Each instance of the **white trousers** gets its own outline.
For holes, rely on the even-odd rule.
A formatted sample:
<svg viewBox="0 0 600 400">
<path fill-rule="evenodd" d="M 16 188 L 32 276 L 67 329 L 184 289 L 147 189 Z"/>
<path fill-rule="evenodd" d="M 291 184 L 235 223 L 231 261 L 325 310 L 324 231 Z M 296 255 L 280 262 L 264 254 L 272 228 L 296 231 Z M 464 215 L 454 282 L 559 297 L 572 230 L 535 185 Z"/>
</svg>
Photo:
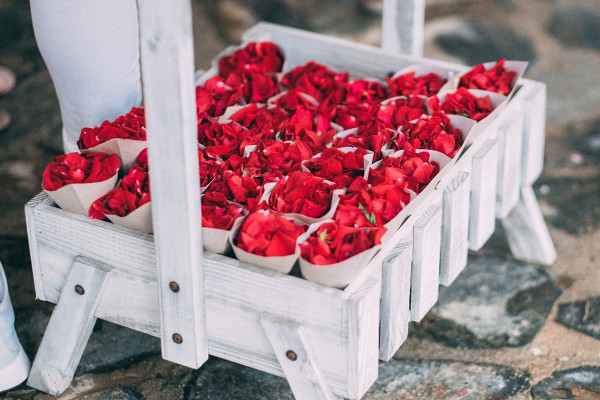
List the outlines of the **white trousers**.
<svg viewBox="0 0 600 400">
<path fill-rule="evenodd" d="M 59 101 L 63 123 L 63 143 L 65 152 L 77 151 L 76 143 L 82 128 L 96 126 L 106 120 L 111 120 L 129 111 L 132 106 L 139 106 L 142 100 L 139 58 L 139 36 L 136 0 L 30 0 L 33 25 L 37 43 L 52 78 Z"/>
</svg>

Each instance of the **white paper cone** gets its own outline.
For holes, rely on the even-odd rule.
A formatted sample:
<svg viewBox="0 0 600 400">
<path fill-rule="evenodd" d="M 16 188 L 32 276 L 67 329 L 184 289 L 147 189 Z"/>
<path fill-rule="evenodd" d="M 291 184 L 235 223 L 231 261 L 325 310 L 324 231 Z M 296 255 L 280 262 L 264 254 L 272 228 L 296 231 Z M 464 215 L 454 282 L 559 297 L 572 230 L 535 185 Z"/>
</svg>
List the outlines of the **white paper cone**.
<svg viewBox="0 0 600 400">
<path fill-rule="evenodd" d="M 338 189 L 333 191 L 332 195 L 332 199 L 329 211 L 321 217 L 315 218 L 310 217 L 297 213 L 280 213 L 272 209 L 272 211 L 278 214 L 287 218 L 296 219 L 308 225 L 333 218 L 333 214 L 334 215 L 340 200 L 339 197 L 340 195 L 345 193 L 345 189 Z"/>
<path fill-rule="evenodd" d="M 503 106 L 507 99 L 507 97 L 497 93 L 474 89 L 466 89 L 470 92 L 475 96 L 479 98 L 489 96 L 492 108 L 492 113 L 481 120 L 485 120 L 498 109 Z M 449 91 L 439 92 L 437 96 L 439 97 L 440 105 L 445 102 L 445 98 L 447 94 L 452 94 L 456 92 L 456 90 Z M 427 109 L 429 114 L 432 114 L 432 111 L 428 104 Z M 481 122 L 480 120 L 475 122 Z"/>
<path fill-rule="evenodd" d="M 121 161 L 124 171 L 128 171 L 142 150 L 147 148 L 147 140 L 135 140 L 129 139 L 115 138 L 91 148 L 82 150 L 83 153 L 95 153 L 116 154 Z"/>
<path fill-rule="evenodd" d="M 231 248 L 231 244 L 229 237 L 232 231 L 237 231 L 237 230 L 245 218 L 244 215 L 235 220 L 231 229 L 227 230 L 212 228 L 208 228 L 202 227 L 202 241 L 204 249 L 219 254 L 224 254 Z"/>
<path fill-rule="evenodd" d="M 85 183 L 71 184 L 64 186 L 57 190 L 53 191 L 44 190 L 58 205 L 61 209 L 82 215 L 87 216 L 92 203 L 99 198 L 111 191 L 115 187 L 118 176 L 118 172 L 111 177 L 104 181 L 92 183 Z"/>
<path fill-rule="evenodd" d="M 511 80 L 509 86 L 511 90 L 507 96 L 509 96 L 513 91 L 515 87 L 516 83 L 523 75 L 528 65 L 528 62 L 511 60 L 506 60 L 504 64 L 505 69 L 509 71 L 513 71 L 517 74 Z M 458 85 L 462 76 L 466 75 L 472 68 L 470 68 L 462 73 L 456 75 L 456 84 Z M 489 62 L 483 63 L 484 69 L 488 70 L 493 67 L 496 63 L 496 61 Z"/>
<path fill-rule="evenodd" d="M 368 263 L 382 246 L 378 245 L 370 249 L 360 253 L 342 262 L 329 265 L 315 265 L 300 257 L 299 261 L 301 273 L 304 278 L 308 280 L 325 286 L 342 289 L 349 285 L 352 281 Z"/>
<path fill-rule="evenodd" d="M 439 66 L 435 66 L 427 64 L 414 64 L 416 65 L 411 65 L 404 68 L 395 73 L 391 78 L 394 79 L 400 76 L 410 72 L 415 72 L 415 76 L 418 77 L 427 75 L 430 73 L 434 73 L 438 75 L 443 78 L 447 79 L 447 82 L 442 86 L 438 92 L 445 90 L 449 90 L 454 89 L 454 83 L 452 79 L 452 71 L 448 69 Z"/>
<path fill-rule="evenodd" d="M 152 218 L 152 211 L 151 202 L 148 202 L 127 215 L 123 217 L 115 215 L 105 214 L 108 219 L 114 224 L 147 233 L 153 233 Z"/>
</svg>

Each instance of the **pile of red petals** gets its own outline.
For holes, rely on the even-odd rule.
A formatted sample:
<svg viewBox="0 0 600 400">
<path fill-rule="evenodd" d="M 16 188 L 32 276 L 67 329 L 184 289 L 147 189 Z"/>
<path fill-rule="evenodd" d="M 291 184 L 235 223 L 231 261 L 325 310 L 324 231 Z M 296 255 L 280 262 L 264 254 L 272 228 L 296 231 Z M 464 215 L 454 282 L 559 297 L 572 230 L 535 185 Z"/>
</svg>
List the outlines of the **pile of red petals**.
<svg viewBox="0 0 600 400">
<path fill-rule="evenodd" d="M 380 165 L 375 169 L 371 168 L 368 181 L 372 186 L 387 185 L 394 185 L 405 191 L 409 190 L 418 194 L 422 191 L 438 172 L 440 168 L 437 163 L 429 160 L 430 154 L 426 152 L 417 152 L 405 150 L 403 154 L 398 157 L 387 157 L 382 160 Z"/>
<path fill-rule="evenodd" d="M 225 230 L 231 230 L 236 220 L 243 216 L 243 207 L 230 203 L 222 193 L 215 192 L 211 192 L 204 195 L 201 200 L 201 205 L 202 227 Z"/>
<path fill-rule="evenodd" d="M 460 115 L 472 119 L 476 121 L 480 121 L 487 116 L 493 111 L 490 96 L 478 97 L 476 96 L 467 89 L 461 87 L 453 93 L 447 93 L 445 96 L 445 100 L 442 104 L 437 96 L 432 97 L 428 99 L 428 106 L 434 111 L 440 110 L 448 114 Z"/>
<path fill-rule="evenodd" d="M 127 114 L 120 116 L 112 122 L 104 121 L 99 127 L 85 128 L 81 129 L 80 137 L 77 143 L 80 150 L 89 149 L 113 139 L 146 140 L 146 135 L 144 109 L 141 107 L 134 107 Z"/>
<path fill-rule="evenodd" d="M 270 257 L 276 257 L 292 255 L 296 252 L 297 240 L 300 235 L 305 232 L 306 227 L 301 225 L 297 225 L 292 221 L 284 218 L 269 210 L 260 210 L 251 213 L 247 216 L 241 226 L 238 234 L 234 240 L 235 245 L 246 252 L 261 256 Z"/>
<path fill-rule="evenodd" d="M 430 116 L 424 115 L 415 121 L 408 123 L 402 127 L 402 134 L 392 140 L 395 150 L 403 149 L 407 150 L 418 149 L 423 149 L 434 150 L 453 158 L 459 150 L 462 143 L 462 132 L 458 129 L 452 127 L 450 119 L 445 113 L 438 111 L 434 111 Z"/>
<path fill-rule="evenodd" d="M 53 160 L 46 168 L 43 173 L 42 185 L 44 190 L 51 191 L 55 191 L 69 184 L 92 183 L 101 182 L 106 180 L 113 176 L 119 170 L 120 164 L 119 158 L 115 155 L 108 155 L 101 153 L 87 153 L 81 154 L 76 152 L 57 156 Z"/>
<path fill-rule="evenodd" d="M 479 89 L 498 93 L 504 95 L 508 95 L 511 89 L 510 85 L 512 80 L 515 78 L 517 72 L 508 70 L 504 66 L 506 60 L 504 58 L 496 62 L 494 66 L 487 70 L 482 63 L 474 67 L 460 78 L 459 87 L 463 87 L 469 89 Z"/>
<path fill-rule="evenodd" d="M 432 72 L 421 76 L 416 76 L 416 72 L 408 72 L 393 78 L 387 78 L 386 80 L 389 86 L 389 97 L 397 96 L 418 95 L 431 96 L 437 94 L 447 81 L 447 79 L 439 76 L 438 74 Z"/>
<path fill-rule="evenodd" d="M 339 188 L 343 188 L 347 187 L 353 182 L 356 177 L 364 175 L 365 161 L 365 157 L 368 152 L 363 148 L 356 148 L 355 151 L 344 151 L 337 148 L 326 148 L 323 152 L 307 161 L 303 165 L 316 176 L 327 180 L 336 183 Z"/>
<path fill-rule="evenodd" d="M 410 195 L 394 184 L 382 184 L 365 188 L 356 193 L 340 196 L 340 201 L 333 219 L 340 225 L 359 227 L 370 227 L 383 226 L 397 216 L 410 200 Z"/>
<path fill-rule="evenodd" d="M 127 216 L 142 206 L 151 201 L 149 175 L 147 165 L 147 150 L 143 150 L 140 154 L 127 174 L 122 178 L 116 188 L 110 192 L 96 200 L 89 209 L 89 217 L 96 219 L 105 219 L 107 215 L 113 215 L 121 217 Z"/>
<path fill-rule="evenodd" d="M 309 172 L 303 172 L 297 171 L 292 173 L 284 180 L 279 181 L 269 196 L 268 203 L 271 209 L 283 214 L 290 213 L 301 214 L 310 218 L 318 218 L 326 214 L 330 208 L 334 189 L 337 188 L 335 184 L 325 182 L 324 179 L 315 176 Z"/>
<path fill-rule="evenodd" d="M 324 222 L 310 235 L 308 239 L 300 244 L 301 256 L 304 259 L 315 265 L 329 265 L 338 263 L 380 244 L 381 240 L 387 229 L 385 227 L 371 228 L 360 228 L 356 227 L 339 225 L 335 222 Z"/>
</svg>

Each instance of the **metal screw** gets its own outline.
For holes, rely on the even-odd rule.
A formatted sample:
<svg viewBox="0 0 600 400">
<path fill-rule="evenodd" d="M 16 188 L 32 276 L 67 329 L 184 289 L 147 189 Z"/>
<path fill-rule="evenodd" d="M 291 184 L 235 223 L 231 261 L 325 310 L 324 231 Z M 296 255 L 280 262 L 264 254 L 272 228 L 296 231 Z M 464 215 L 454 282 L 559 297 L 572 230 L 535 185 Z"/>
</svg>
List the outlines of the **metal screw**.
<svg viewBox="0 0 600 400">
<path fill-rule="evenodd" d="M 179 292 L 180 288 L 177 282 L 173 281 L 172 280 L 169 284 L 169 287 L 171 291 L 175 293 Z"/>
<path fill-rule="evenodd" d="M 85 291 L 83 287 L 81 285 L 77 284 L 74 288 L 75 292 L 79 295 L 84 295 Z"/>
<path fill-rule="evenodd" d="M 296 361 L 297 359 L 297 354 L 292 350 L 288 350 L 286 353 L 286 357 L 290 360 L 292 361 Z"/>
<path fill-rule="evenodd" d="M 178 333 L 174 333 L 172 336 L 172 340 L 177 344 L 180 344 L 184 341 L 183 340 L 182 336 Z"/>
</svg>

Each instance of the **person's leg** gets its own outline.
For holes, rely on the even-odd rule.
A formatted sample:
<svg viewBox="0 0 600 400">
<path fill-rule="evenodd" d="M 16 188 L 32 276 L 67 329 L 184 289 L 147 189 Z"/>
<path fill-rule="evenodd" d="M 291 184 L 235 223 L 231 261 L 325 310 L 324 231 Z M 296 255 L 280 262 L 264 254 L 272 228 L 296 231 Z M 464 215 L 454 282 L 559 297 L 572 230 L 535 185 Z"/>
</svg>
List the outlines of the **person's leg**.
<svg viewBox="0 0 600 400">
<path fill-rule="evenodd" d="M 63 141 L 65 152 L 77 151 L 76 144 L 81 128 L 98 125 L 105 120 L 111 120 L 129 111 L 131 107 L 141 105 L 141 87 L 139 57 L 139 38 L 136 0 L 30 0 L 34 30 L 38 46 L 51 75 L 59 100 L 63 122 Z"/>
<path fill-rule="evenodd" d="M 7 390 L 22 383 L 27 377 L 29 372 L 30 363 L 17 337 L 14 327 L 15 316 L 9 296 L 7 282 L 1 262 L 0 265 L 0 392 Z"/>
</svg>

